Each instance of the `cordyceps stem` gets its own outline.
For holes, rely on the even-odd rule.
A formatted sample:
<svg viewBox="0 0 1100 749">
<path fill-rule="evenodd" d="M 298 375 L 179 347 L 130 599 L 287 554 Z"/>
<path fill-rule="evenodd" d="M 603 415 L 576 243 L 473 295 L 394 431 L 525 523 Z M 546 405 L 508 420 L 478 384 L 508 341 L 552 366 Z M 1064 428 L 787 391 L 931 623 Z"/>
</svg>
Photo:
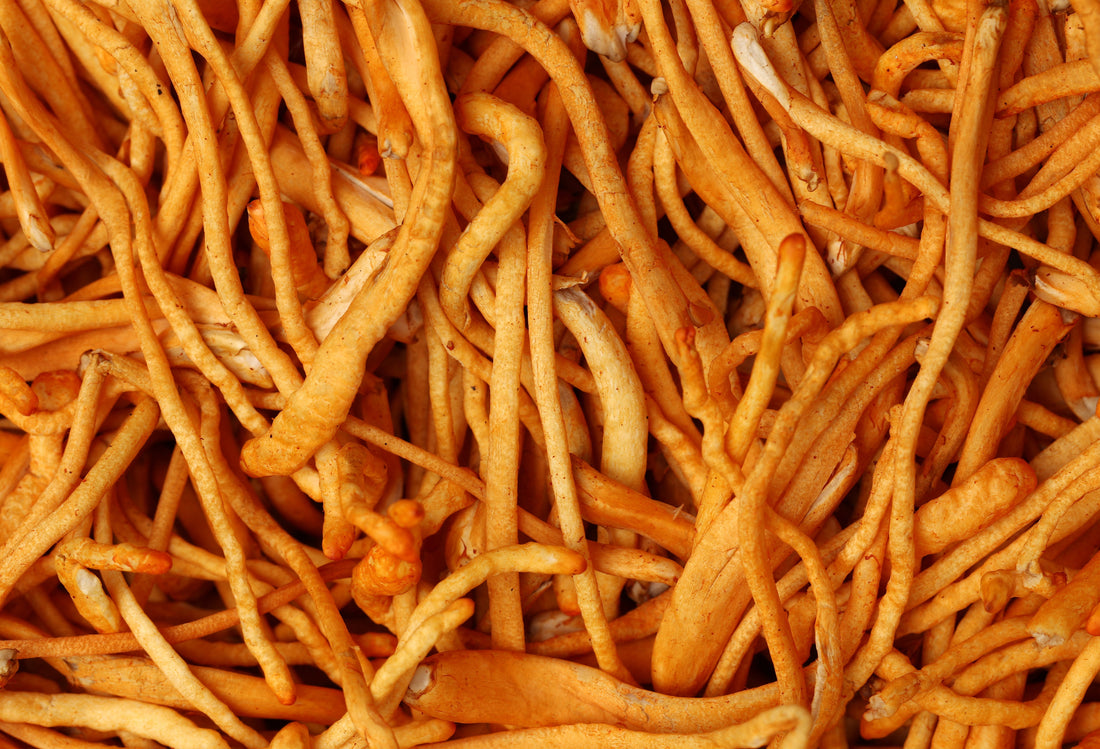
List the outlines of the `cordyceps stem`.
<svg viewBox="0 0 1100 749">
<path fill-rule="evenodd" d="M 805 686 L 789 624 L 771 576 L 764 530 L 768 496 L 756 481 L 748 482 L 738 499 L 740 520 L 738 537 L 748 584 L 754 599 L 761 612 L 763 630 L 776 671 L 784 704 L 803 704 Z M 804 240 L 799 234 L 784 240 L 780 250 L 779 268 L 773 296 L 769 302 L 764 335 L 764 344 L 758 357 L 745 396 L 738 405 L 731 428 L 742 431 L 733 433 L 733 458 L 739 462 L 743 459 L 761 409 L 766 405 L 778 371 L 778 356 L 786 336 L 786 323 L 789 319 L 805 250 Z"/>
<path fill-rule="evenodd" d="M 114 442 L 92 468 L 76 490 L 71 493 L 60 506 L 37 523 L 34 535 L 13 543 L 11 538 L 5 548 L 6 553 L 0 566 L 5 573 L 0 584 L 0 602 L 6 599 L 20 578 L 39 556 L 79 524 L 82 519 L 89 516 L 111 485 L 116 481 L 155 428 L 160 413 L 153 399 L 146 398 L 141 400 L 119 430 Z"/>
<path fill-rule="evenodd" d="M 406 159 L 414 136 L 414 126 L 390 75 L 381 61 L 373 35 L 367 23 L 362 8 L 355 4 L 349 4 L 346 9 L 359 44 L 365 70 L 363 77 L 369 99 L 375 106 L 377 121 L 377 133 L 381 156 L 390 159 Z"/>
<path fill-rule="evenodd" d="M 1100 75 L 1100 3 L 1095 0 L 1073 0 L 1072 6 L 1081 20 L 1085 33 L 1086 46 L 1089 59 L 1095 71 Z"/>
<path fill-rule="evenodd" d="M 692 694 L 702 687 L 736 625 L 736 620 L 751 598 L 745 586 L 747 570 L 742 564 L 737 543 L 739 522 L 738 505 L 731 504 L 726 506 L 698 537 L 681 579 L 673 589 L 673 598 L 654 641 L 653 676 L 655 689 L 672 694 Z M 931 317 L 937 309 L 937 299 L 922 297 L 914 300 L 883 304 L 849 317 L 841 327 L 833 331 L 816 347 L 814 357 L 793 397 L 782 408 L 762 453 L 740 491 L 742 496 L 751 492 L 764 492 L 782 457 L 791 443 L 798 422 L 814 402 L 840 357 L 866 338 L 881 330 Z M 764 594 L 768 587 L 775 595 L 775 585 L 769 568 L 759 590 Z"/>
<path fill-rule="evenodd" d="M 185 164 L 198 163 L 198 177 L 204 200 L 208 205 L 227 205 L 229 200 L 226 174 L 218 156 L 214 138 L 213 116 L 205 101 L 186 94 L 204 90 L 183 31 L 185 23 L 197 47 L 221 62 L 222 73 L 231 67 L 195 3 L 179 2 L 180 8 L 150 3 L 135 3 L 132 10 L 146 26 L 170 75 L 178 78 L 181 92 L 181 108 L 192 137 L 189 141 L 197 157 Z M 299 376 L 286 353 L 278 349 L 270 332 L 250 303 L 246 300 L 238 271 L 232 261 L 228 215 L 220 211 L 205 211 L 202 215 L 207 260 L 225 310 L 281 388 L 290 389 L 297 384 Z M 225 93 L 231 94 L 244 140 L 258 145 L 261 140 L 255 116 L 240 85 L 234 86 L 231 78 L 224 81 Z M 279 245 L 286 245 L 281 211 L 269 217 L 269 229 Z M 276 197 L 272 179 L 258 184 L 273 188 L 265 191 L 269 200 Z M 284 324 L 288 326 L 295 312 L 284 308 Z M 264 170 L 262 164 L 255 167 L 258 178 Z"/>
<path fill-rule="evenodd" d="M 227 734 L 247 747 L 258 749 L 264 745 L 264 738 L 248 725 L 195 676 L 179 653 L 166 642 L 148 613 L 141 608 L 121 573 L 116 570 L 102 573 L 112 601 L 117 604 L 119 613 L 140 644 L 180 694 Z M 112 535 L 107 504 L 102 502 L 96 510 L 95 537 L 100 544 L 109 541 Z"/>
<path fill-rule="evenodd" d="M 529 221 L 527 291 L 529 341 L 536 399 L 547 445 L 547 469 L 564 544 L 588 559 L 589 550 L 580 508 L 580 500 L 569 457 L 569 438 L 559 393 L 554 334 L 552 286 L 552 251 L 560 168 L 570 127 L 565 106 L 556 84 L 551 83 L 547 93 L 543 124 L 547 147 L 549 169 L 531 205 Z M 590 566 L 574 579 L 581 614 L 600 668 L 621 678 L 629 678 L 615 645 L 601 603 L 594 570 Z"/>
<path fill-rule="evenodd" d="M 389 72 L 402 91 L 424 147 L 424 158 L 412 194 L 412 204 L 387 261 L 372 284 L 359 293 L 318 350 L 313 369 L 301 387 L 290 398 L 266 435 L 246 442 L 240 455 L 243 468 L 252 475 L 288 475 L 304 466 L 318 448 L 333 437 L 346 417 L 357 392 L 368 354 L 405 309 L 437 247 L 454 182 L 456 129 L 429 22 L 415 0 L 378 0 L 389 32 L 378 39 L 384 59 L 388 54 L 396 62 Z"/>
<path fill-rule="evenodd" d="M 864 683 L 891 646 L 912 585 L 916 562 L 913 550 L 913 511 L 916 487 L 915 455 L 918 435 L 932 391 L 964 325 L 975 270 L 978 239 L 978 192 L 992 113 L 994 72 L 1007 17 L 1005 6 L 990 6 L 980 15 L 974 35 L 973 49 L 962 91 L 958 116 L 951 122 L 954 139 L 950 176 L 950 199 L 943 299 L 918 375 L 904 403 L 896 434 L 897 451 L 892 466 L 880 464 L 879 470 L 894 471 L 893 504 L 891 508 L 889 554 L 892 570 L 869 639 L 847 668 L 847 679 L 857 688 Z"/>
<path fill-rule="evenodd" d="M 78 694 L 46 694 L 5 690 L 0 700 L 0 721 L 24 723 L 32 715 L 31 725 L 48 726 L 79 726 L 105 732 L 126 731 L 168 745 L 173 745 L 185 749 L 228 749 L 229 743 L 215 730 L 200 727 L 171 708 L 118 698 Z"/>
<path fill-rule="evenodd" d="M 520 408 L 521 370 L 526 337 L 524 308 L 527 261 L 526 235 L 518 218 L 509 228 L 500 245 L 496 290 L 494 351 L 490 384 L 489 431 L 485 473 L 485 532 L 487 548 L 492 549 L 518 543 L 517 507 L 519 498 L 520 456 Z M 490 613 L 494 647 L 521 650 L 525 649 L 525 634 L 519 576 L 513 571 L 489 578 Z"/>
<path fill-rule="evenodd" d="M 342 128 L 347 118 L 348 110 L 348 93 L 344 59 L 335 27 L 333 0 L 300 0 L 299 4 L 303 33 L 303 45 L 309 89 L 316 104 L 325 132 L 336 132 Z"/>
<path fill-rule="evenodd" d="M 1037 749 L 1053 749 L 1062 745 L 1068 724 L 1085 698 L 1085 691 L 1100 672 L 1100 639 L 1093 638 L 1074 660 L 1065 678 L 1056 690 L 1049 707 L 1039 722 L 1034 744 Z M 1081 745 L 1087 746 L 1087 742 L 1083 741 Z"/>
<path fill-rule="evenodd" d="M 276 258 L 283 259 L 289 250 L 289 236 L 278 196 L 278 185 L 270 162 L 266 157 L 267 138 L 260 125 L 261 117 L 253 109 L 232 61 L 222 49 L 196 3 L 191 0 L 177 0 L 171 13 L 165 13 L 161 21 L 168 26 L 179 24 L 189 45 L 206 58 L 230 104 L 243 146 L 251 163 L 252 178 L 267 211 L 266 220 L 272 248 Z M 282 351 L 269 340 L 270 334 L 258 319 L 258 314 L 244 298 L 243 288 L 233 269 L 228 220 L 217 211 L 204 211 L 203 216 L 204 235 L 207 246 L 206 256 L 220 292 L 223 288 L 231 301 L 228 310 L 236 308 L 242 332 L 252 331 L 254 349 L 282 390 L 288 391 L 296 388 L 301 379 Z M 304 321 L 301 307 L 294 288 L 294 278 L 286 262 L 275 261 L 271 266 L 276 302 L 286 339 L 301 360 L 308 368 L 318 343 Z M 200 184 L 208 205 L 217 205 L 223 197 L 229 204 L 234 224 L 245 202 L 234 189 L 231 169 L 222 173 L 211 139 L 202 138 L 197 149 L 204 162 L 200 172 Z M 174 30 L 163 29 L 157 38 L 170 70 L 191 74 L 189 52 Z M 214 126 L 203 106 L 184 96 L 181 101 L 190 117 L 186 122 Z M 143 8 L 143 18 L 152 18 L 153 9 Z"/>
<path fill-rule="evenodd" d="M 676 361 L 675 330 L 691 325 L 685 295 L 673 278 L 667 265 L 655 250 L 655 244 L 643 227 L 632 197 L 626 186 L 615 154 L 610 146 L 606 128 L 583 70 L 562 40 L 549 29 L 520 8 L 498 0 L 475 0 L 459 3 L 442 0 L 428 0 L 423 4 L 434 21 L 484 29 L 507 36 L 539 61 L 559 88 L 564 106 L 576 128 L 576 133 L 601 211 L 605 214 L 610 232 L 620 246 L 623 260 L 641 289 L 652 317 L 657 322 L 664 349 Z M 701 347 L 708 351 L 722 344 L 702 336 Z"/>
<path fill-rule="evenodd" d="M 615 331 L 610 321 L 589 296 L 574 287 L 555 292 L 555 310 L 578 342 L 593 373 L 602 402 L 605 415 L 601 460 L 602 473 L 636 491 L 643 491 L 645 484 L 645 458 L 648 447 L 648 431 L 646 409 L 642 384 L 630 360 L 626 347 Z"/>
<path fill-rule="evenodd" d="M 31 245 L 40 251 L 45 252 L 52 250 L 56 236 L 49 220 L 49 215 L 34 186 L 31 175 L 27 168 L 6 117 L 0 115 L 0 158 L 12 197 L 15 203 L 18 220 L 24 233 Z"/>
<path fill-rule="evenodd" d="M 594 377 L 604 412 L 603 436 L 600 454 L 602 473 L 636 491 L 644 491 L 649 433 L 648 416 L 643 386 L 625 345 L 616 332 L 610 320 L 588 295 L 574 287 L 555 292 L 555 309 L 559 317 L 577 340 Z M 624 580 L 601 579 L 600 590 L 610 617 L 615 613 Z M 631 546 L 635 544 L 634 536 L 619 529 L 610 529 L 608 538 L 618 545 Z"/>
<path fill-rule="evenodd" d="M 750 444 L 756 433 L 760 417 L 770 401 L 780 372 L 780 359 L 785 341 L 806 248 L 804 236 L 792 235 L 784 239 L 779 248 L 777 263 L 777 276 L 767 308 L 762 345 L 754 363 L 750 379 L 727 430 L 727 449 L 733 461 L 739 465 L 743 464 Z"/>
<path fill-rule="evenodd" d="M 383 715 L 390 715 L 400 702 L 417 666 L 431 651 L 442 635 L 455 629 L 474 613 L 474 602 L 467 598 L 459 598 L 443 610 L 427 618 L 420 627 L 408 633 L 401 638 L 394 652 L 379 669 L 371 683 L 371 694 L 380 705 Z"/>
<path fill-rule="evenodd" d="M 492 651 L 453 651 L 429 657 L 416 671 L 405 702 L 432 716 L 463 722 L 499 722 L 508 716 L 516 726 L 549 726 L 573 723 L 608 723 L 657 734 L 709 732 L 751 718 L 778 704 L 778 692 L 774 684 L 711 698 L 676 697 L 621 684 L 612 677 L 589 667 L 549 657 Z M 484 699 L 467 699 L 475 691 Z"/>
<path fill-rule="evenodd" d="M 675 52 L 669 31 L 663 20 L 660 3 L 644 0 L 638 4 L 646 18 L 646 27 L 669 91 L 678 111 L 709 164 L 726 180 L 734 198 L 763 236 L 772 254 L 785 236 L 792 233 L 806 234 L 797 213 L 744 150 L 720 114 L 706 98 L 684 68 Z M 839 323 L 843 315 L 835 288 L 823 261 L 815 250 L 806 252 L 806 263 L 800 286 L 800 300 L 807 306 L 817 306 L 833 326 Z M 709 358 L 702 349 L 704 364 L 709 364 Z M 807 236 L 807 245 L 813 247 Z"/>
<path fill-rule="evenodd" d="M 303 545 L 278 524 L 250 492 L 228 492 L 227 497 L 237 515 L 256 535 L 265 537 L 278 556 L 282 558 L 295 573 L 312 599 L 318 624 L 331 647 L 339 668 L 342 687 L 352 723 L 361 734 L 380 746 L 393 746 L 392 731 L 377 712 L 370 693 L 362 664 L 355 654 L 355 645 L 339 612 L 338 606 L 325 585 L 323 575 L 310 558 Z"/>
<path fill-rule="evenodd" d="M 504 571 L 531 572 L 546 574 L 578 575 L 589 566 L 583 556 L 564 547 L 531 543 L 500 548 L 481 554 L 437 584 L 430 593 L 421 600 L 409 619 L 406 631 L 412 633 L 430 618 L 444 610 L 460 597 L 464 596 L 491 576 Z"/>
<path fill-rule="evenodd" d="M 463 231 L 447 259 L 439 289 L 440 303 L 453 324 L 461 330 L 468 328 L 469 320 L 466 298 L 477 270 L 508 229 L 527 209 L 542 180 L 546 157 L 546 150 L 538 123 L 514 106 L 487 93 L 462 94 L 455 102 L 455 114 L 458 125 L 466 132 L 489 138 L 498 143 L 506 150 L 508 173 L 499 190 L 488 200 Z"/>
<path fill-rule="evenodd" d="M 289 237 L 287 260 L 299 294 L 306 299 L 318 298 L 327 288 L 327 280 L 321 270 L 309 234 L 305 218 L 301 210 L 295 204 L 284 201 L 282 205 Z M 247 207 L 250 234 L 255 243 L 270 259 L 272 252 L 262 201 L 254 200 Z"/>
</svg>

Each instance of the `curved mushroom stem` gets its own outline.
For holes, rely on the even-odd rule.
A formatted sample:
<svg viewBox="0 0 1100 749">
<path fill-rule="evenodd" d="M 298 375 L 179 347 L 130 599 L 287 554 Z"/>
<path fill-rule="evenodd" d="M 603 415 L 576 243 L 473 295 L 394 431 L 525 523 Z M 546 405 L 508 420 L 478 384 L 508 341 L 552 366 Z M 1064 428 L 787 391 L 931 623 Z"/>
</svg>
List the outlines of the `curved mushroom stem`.
<svg viewBox="0 0 1100 749">
<path fill-rule="evenodd" d="M 412 204 L 387 260 L 371 284 L 359 293 L 318 350 L 313 370 L 299 389 L 295 391 L 267 434 L 246 442 L 241 453 L 242 467 L 251 475 L 288 475 L 304 466 L 319 446 L 332 439 L 350 409 L 368 355 L 408 304 L 436 249 L 453 185 L 455 161 L 455 124 L 436 56 L 436 49 L 428 20 L 413 2 L 381 0 L 372 10 L 371 23 L 390 23 L 390 29 L 380 50 L 414 120 L 423 146 L 424 162 L 417 177 Z"/>
</svg>

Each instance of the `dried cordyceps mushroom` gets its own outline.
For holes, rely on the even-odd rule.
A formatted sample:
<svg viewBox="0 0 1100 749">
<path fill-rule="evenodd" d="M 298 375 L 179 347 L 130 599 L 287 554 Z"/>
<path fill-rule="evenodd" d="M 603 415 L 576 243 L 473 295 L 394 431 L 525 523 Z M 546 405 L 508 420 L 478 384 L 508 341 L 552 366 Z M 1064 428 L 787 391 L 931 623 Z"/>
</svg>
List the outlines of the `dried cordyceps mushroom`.
<svg viewBox="0 0 1100 749">
<path fill-rule="evenodd" d="M 909 747 L 1093 744 L 1100 733 L 1100 706 L 1091 687 L 1100 671 L 1100 416 L 1100 272 L 1100 47 L 1096 3 L 688 0 L 306 0 L 287 2 L 0 0 L 0 697 L 0 733 L 24 745 L 337 746 L 849 746 L 855 735 Z"/>
</svg>

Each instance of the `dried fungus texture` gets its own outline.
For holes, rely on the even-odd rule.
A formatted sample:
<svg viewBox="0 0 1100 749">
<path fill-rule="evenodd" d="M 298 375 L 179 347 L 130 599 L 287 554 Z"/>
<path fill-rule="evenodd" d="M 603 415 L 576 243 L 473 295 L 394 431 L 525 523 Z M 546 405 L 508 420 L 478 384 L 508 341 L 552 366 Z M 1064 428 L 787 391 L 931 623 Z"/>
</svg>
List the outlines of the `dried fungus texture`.
<svg viewBox="0 0 1100 749">
<path fill-rule="evenodd" d="M 1020 0 L 537 0 L 239 0 L 0 0 L 0 745 L 41 747 L 602 747 L 1095 746 L 1100 733 L 1100 391 L 1100 3 Z"/>
</svg>

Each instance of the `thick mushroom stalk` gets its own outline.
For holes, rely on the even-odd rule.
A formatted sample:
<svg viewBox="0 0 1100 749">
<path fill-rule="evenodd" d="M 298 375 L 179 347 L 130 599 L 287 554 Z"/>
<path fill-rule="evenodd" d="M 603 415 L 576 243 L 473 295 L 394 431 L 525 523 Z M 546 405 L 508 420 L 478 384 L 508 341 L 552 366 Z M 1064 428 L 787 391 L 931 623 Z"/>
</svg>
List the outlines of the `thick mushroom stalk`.
<svg viewBox="0 0 1100 749">
<path fill-rule="evenodd" d="M 428 20 L 415 2 L 384 0 L 370 10 L 372 23 L 378 24 L 377 42 L 390 74 L 399 87 L 423 145 L 422 161 L 412 195 L 413 201 L 391 252 L 372 283 L 359 293 L 318 349 L 312 370 L 300 388 L 292 394 L 267 434 L 248 441 L 241 451 L 241 465 L 252 476 L 289 475 L 306 465 L 317 449 L 331 439 L 345 419 L 358 390 L 367 356 L 405 309 L 436 250 L 453 187 L 455 160 L 456 128 Z"/>
</svg>

